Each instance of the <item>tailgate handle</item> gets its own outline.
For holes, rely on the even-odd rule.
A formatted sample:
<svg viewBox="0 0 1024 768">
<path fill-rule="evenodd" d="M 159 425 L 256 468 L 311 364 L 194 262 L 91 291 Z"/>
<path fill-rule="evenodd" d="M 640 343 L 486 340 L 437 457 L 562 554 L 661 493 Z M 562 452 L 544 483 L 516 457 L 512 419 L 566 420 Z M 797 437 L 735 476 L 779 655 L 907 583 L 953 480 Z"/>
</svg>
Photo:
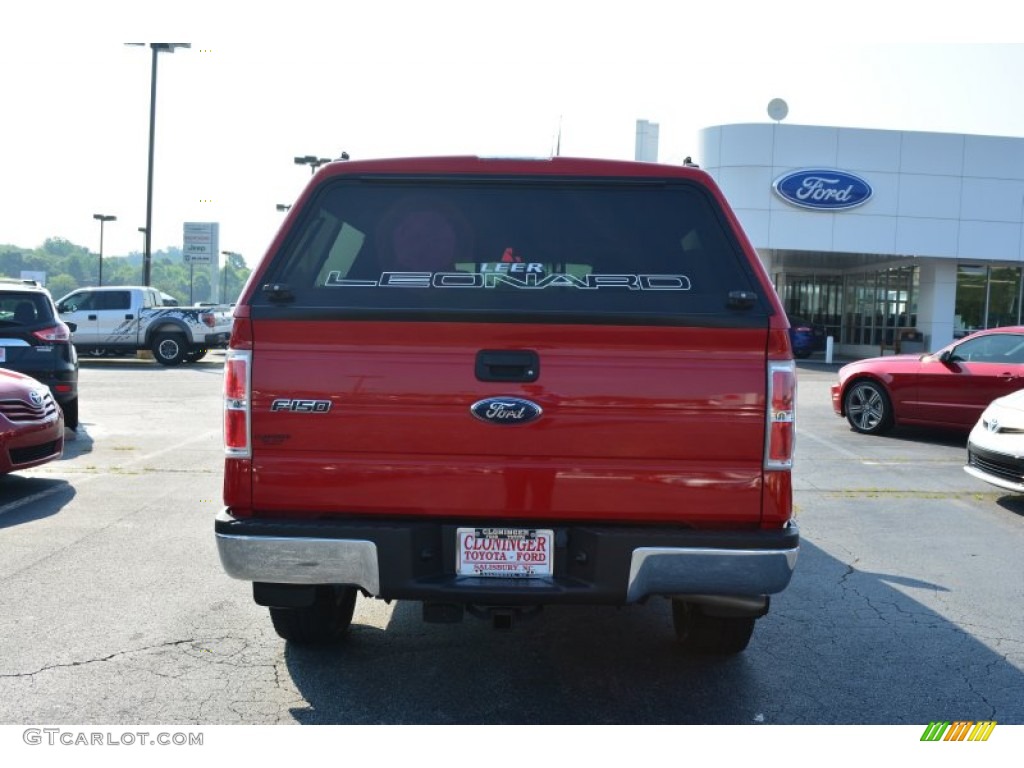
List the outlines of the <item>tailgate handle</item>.
<svg viewBox="0 0 1024 768">
<path fill-rule="evenodd" d="M 492 382 L 535 382 L 539 376 L 539 357 L 536 352 L 528 350 L 481 350 L 476 355 L 475 373 L 476 377 L 479 381 Z"/>
</svg>

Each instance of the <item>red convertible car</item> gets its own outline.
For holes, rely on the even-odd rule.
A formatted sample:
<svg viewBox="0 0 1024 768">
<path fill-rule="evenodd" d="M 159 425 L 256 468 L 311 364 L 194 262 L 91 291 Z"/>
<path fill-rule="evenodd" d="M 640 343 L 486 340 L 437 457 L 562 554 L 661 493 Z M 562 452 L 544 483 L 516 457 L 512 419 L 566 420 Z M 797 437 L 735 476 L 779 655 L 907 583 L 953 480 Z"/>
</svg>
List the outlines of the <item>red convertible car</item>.
<svg viewBox="0 0 1024 768">
<path fill-rule="evenodd" d="M 55 401 L 47 386 L 32 378 L 11 370 L 0 368 L 0 476 L 39 465 L 61 457 L 64 444 L 64 422 L 61 409 Z"/>
<path fill-rule="evenodd" d="M 1024 388 L 1024 325 L 980 331 L 953 343 L 936 353 L 920 355 L 899 355 L 865 359 L 843 366 L 831 391 L 833 408 L 838 415 L 845 416 L 854 431 L 870 434 L 881 434 L 895 425 L 922 425 L 969 432 L 992 400 Z"/>
</svg>

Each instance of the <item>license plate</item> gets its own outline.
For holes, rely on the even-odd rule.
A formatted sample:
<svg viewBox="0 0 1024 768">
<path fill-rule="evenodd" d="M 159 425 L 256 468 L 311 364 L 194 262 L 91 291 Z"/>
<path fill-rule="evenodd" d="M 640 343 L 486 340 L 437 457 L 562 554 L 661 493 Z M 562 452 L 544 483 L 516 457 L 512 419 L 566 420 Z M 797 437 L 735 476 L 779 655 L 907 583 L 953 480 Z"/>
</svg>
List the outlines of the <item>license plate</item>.
<svg viewBox="0 0 1024 768">
<path fill-rule="evenodd" d="M 553 571 L 553 530 L 545 529 L 465 528 L 459 528 L 457 532 L 458 574 L 463 576 L 517 578 L 551 577 Z"/>
</svg>

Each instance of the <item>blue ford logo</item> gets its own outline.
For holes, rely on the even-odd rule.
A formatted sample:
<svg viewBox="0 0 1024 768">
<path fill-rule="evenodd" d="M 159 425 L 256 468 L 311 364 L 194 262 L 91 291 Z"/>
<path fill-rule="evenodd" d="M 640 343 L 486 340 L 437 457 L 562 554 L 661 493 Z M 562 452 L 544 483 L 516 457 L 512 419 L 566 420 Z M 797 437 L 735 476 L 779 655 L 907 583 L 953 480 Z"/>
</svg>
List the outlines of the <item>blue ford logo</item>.
<svg viewBox="0 0 1024 768">
<path fill-rule="evenodd" d="M 835 170 L 809 169 L 790 173 L 779 178 L 772 185 L 778 195 L 791 204 L 805 208 L 823 210 L 840 210 L 852 208 L 866 203 L 871 197 L 873 193 L 871 186 L 864 180 L 852 174 Z"/>
<path fill-rule="evenodd" d="M 521 424 L 530 422 L 540 417 L 542 413 L 541 407 L 528 400 L 512 397 L 496 397 L 479 401 L 473 404 L 470 409 L 474 417 L 486 422 L 496 424 Z"/>
</svg>

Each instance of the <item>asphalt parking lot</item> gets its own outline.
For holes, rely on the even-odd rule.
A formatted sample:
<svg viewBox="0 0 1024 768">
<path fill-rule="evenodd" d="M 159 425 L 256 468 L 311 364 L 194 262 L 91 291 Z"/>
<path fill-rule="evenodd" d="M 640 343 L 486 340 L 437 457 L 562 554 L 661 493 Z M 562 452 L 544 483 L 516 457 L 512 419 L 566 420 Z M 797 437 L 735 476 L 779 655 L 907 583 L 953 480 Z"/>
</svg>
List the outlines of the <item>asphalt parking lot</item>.
<svg viewBox="0 0 1024 768">
<path fill-rule="evenodd" d="M 794 494 L 803 543 L 795 578 L 757 627 L 748 652 L 731 659 L 683 657 L 674 645 L 666 601 L 617 609 L 588 607 L 553 609 L 504 633 L 472 619 L 457 625 L 423 625 L 416 605 L 359 599 L 352 636 L 335 650 L 301 650 L 281 642 L 244 584 L 224 576 L 215 552 L 212 518 L 220 502 L 220 392 L 223 354 L 201 362 L 168 370 L 147 361 L 85 360 L 81 373 L 83 429 L 62 460 L 0 482 L 0 723 L 230 724 L 339 723 L 923 724 L 958 719 L 1024 724 L 1024 570 L 1024 502 L 964 474 L 965 436 L 900 429 L 885 437 L 858 435 L 832 413 L 827 390 L 837 366 L 799 363 L 798 428 Z"/>
</svg>

